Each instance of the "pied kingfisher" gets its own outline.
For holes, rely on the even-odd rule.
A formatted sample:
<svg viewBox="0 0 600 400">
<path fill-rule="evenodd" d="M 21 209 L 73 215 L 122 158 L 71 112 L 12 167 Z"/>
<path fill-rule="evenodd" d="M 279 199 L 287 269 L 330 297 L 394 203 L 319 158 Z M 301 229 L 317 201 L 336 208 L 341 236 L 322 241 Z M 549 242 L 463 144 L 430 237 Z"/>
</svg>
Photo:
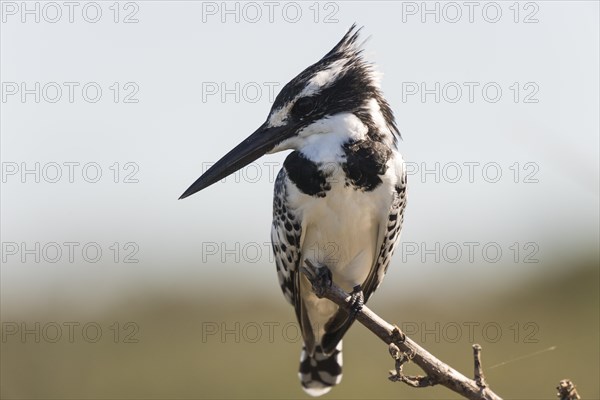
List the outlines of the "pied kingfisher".
<svg viewBox="0 0 600 400">
<path fill-rule="evenodd" d="M 372 65 L 364 59 L 358 40 L 360 31 L 354 24 L 338 44 L 320 60 L 306 69 L 285 85 L 274 101 L 267 119 L 256 131 L 223 157 L 186 190 L 180 198 L 188 197 L 242 168 L 267 153 L 291 150 L 275 182 L 271 236 L 280 286 L 286 298 L 294 307 L 303 338 L 299 375 L 303 389 L 312 396 L 323 395 L 342 380 L 342 338 L 354 321 L 357 313 L 348 314 L 330 301 L 316 296 L 308 279 L 300 270 L 306 260 L 318 266 L 318 273 L 352 294 L 356 312 L 378 287 L 384 277 L 401 230 L 405 205 L 406 173 L 404 162 L 397 148 L 400 135 L 388 102 L 382 97 L 378 76 Z"/>
</svg>

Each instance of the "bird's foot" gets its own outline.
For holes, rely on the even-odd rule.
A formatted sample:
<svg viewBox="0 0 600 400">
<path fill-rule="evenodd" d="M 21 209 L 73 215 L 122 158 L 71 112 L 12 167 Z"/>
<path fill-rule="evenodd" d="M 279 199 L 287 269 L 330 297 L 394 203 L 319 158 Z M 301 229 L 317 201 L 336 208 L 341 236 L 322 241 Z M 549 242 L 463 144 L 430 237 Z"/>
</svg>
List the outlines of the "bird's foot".
<svg viewBox="0 0 600 400">
<path fill-rule="evenodd" d="M 313 291 L 317 297 L 322 298 L 326 290 L 331 287 L 332 283 L 332 275 L 331 271 L 327 267 L 323 265 L 319 266 L 314 265 L 309 259 L 305 260 L 306 267 L 302 266 L 301 269 L 308 279 L 312 286 Z"/>
<path fill-rule="evenodd" d="M 364 295 L 362 290 L 361 285 L 356 285 L 353 290 L 350 294 L 351 298 L 350 300 L 351 304 L 350 318 L 355 319 L 359 312 L 360 313 L 364 305 Z"/>
</svg>

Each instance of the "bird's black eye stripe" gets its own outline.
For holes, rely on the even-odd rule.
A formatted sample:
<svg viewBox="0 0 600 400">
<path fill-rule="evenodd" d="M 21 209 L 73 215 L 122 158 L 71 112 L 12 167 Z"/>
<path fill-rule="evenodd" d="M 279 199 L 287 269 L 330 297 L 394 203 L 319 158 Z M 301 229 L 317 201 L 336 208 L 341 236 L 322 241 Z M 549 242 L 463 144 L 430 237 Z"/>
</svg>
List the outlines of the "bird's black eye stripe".
<svg viewBox="0 0 600 400">
<path fill-rule="evenodd" d="M 309 113 L 313 110 L 315 105 L 315 101 L 313 97 L 303 97 L 298 99 L 292 109 L 292 115 L 297 118 L 301 118 Z"/>
</svg>

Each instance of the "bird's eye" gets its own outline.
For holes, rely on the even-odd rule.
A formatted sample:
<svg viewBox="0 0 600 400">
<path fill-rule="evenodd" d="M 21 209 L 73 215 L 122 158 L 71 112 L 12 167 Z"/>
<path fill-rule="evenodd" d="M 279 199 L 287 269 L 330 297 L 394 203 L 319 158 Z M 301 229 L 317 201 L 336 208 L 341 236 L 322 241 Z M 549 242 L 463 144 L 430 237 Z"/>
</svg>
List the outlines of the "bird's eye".
<svg viewBox="0 0 600 400">
<path fill-rule="evenodd" d="M 293 116 L 297 118 L 301 118 L 308 114 L 313 110 L 314 106 L 314 99 L 311 97 L 304 97 L 297 100 L 292 110 Z"/>
</svg>

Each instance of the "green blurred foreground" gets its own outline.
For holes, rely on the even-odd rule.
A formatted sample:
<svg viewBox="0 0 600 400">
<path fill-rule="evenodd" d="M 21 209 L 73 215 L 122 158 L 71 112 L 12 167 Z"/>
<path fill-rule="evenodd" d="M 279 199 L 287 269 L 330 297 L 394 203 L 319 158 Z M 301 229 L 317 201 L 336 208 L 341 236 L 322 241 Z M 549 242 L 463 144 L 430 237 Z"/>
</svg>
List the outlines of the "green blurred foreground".
<svg viewBox="0 0 600 400">
<path fill-rule="evenodd" d="M 27 320 L 25 327 L 20 320 L 3 321 L 1 364 L 1 397 L 14 399 L 195 398 L 306 398 L 300 388 L 296 374 L 300 345 L 292 310 L 285 302 L 275 286 L 269 297 L 256 300 L 233 298 L 225 303 L 208 294 L 193 298 L 157 298 L 151 293 L 136 295 L 99 317 L 75 318 L 66 311 Z M 473 372 L 471 342 L 483 345 L 484 372 L 492 389 L 505 398 L 555 399 L 555 387 L 562 378 L 572 378 L 584 399 L 599 398 L 599 367 L 598 264 L 593 262 L 547 281 L 539 281 L 487 302 L 482 299 L 458 304 L 451 299 L 427 302 L 424 297 L 408 303 L 405 299 L 394 305 L 375 296 L 369 305 L 387 320 L 398 323 L 410 336 L 443 360 L 470 377 Z M 357 323 L 345 338 L 343 382 L 324 398 L 458 398 L 443 387 L 416 389 L 387 380 L 387 371 L 394 366 L 385 345 Z M 416 367 L 410 366 L 406 372 L 420 373 Z M 23 338 L 22 327 L 31 330 Z"/>
</svg>

